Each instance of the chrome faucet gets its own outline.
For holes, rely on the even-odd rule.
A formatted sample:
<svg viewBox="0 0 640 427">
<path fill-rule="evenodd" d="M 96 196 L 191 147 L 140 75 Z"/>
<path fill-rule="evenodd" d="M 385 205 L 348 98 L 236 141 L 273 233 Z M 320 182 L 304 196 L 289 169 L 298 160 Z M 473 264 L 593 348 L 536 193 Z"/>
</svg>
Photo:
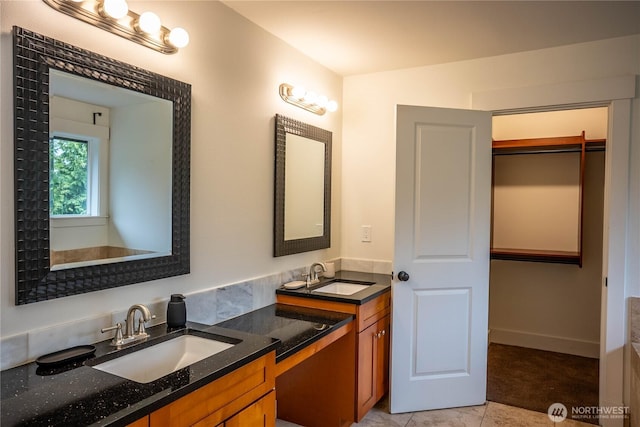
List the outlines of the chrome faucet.
<svg viewBox="0 0 640 427">
<path fill-rule="evenodd" d="M 318 273 L 316 269 L 316 267 L 320 267 L 322 271 L 323 272 L 327 272 L 326 267 L 323 263 L 319 262 L 315 262 L 313 263 L 312 263 L 309 270 L 309 274 L 307 277 L 307 286 L 308 288 L 310 284 L 311 285 L 319 282 Z"/>
<path fill-rule="evenodd" d="M 147 307 L 141 304 L 134 304 L 128 309 L 126 321 L 126 334 L 124 338 L 145 335 L 137 339 L 145 338 L 149 335 L 146 333 L 144 324 L 152 319 L 152 315 Z M 135 312 L 140 310 L 141 316 L 139 320 L 138 330 L 134 333 Z"/>
<path fill-rule="evenodd" d="M 123 335 L 122 327 L 122 323 L 117 323 L 116 325 L 106 328 L 100 330 L 104 333 L 115 329 L 116 333 L 111 342 L 111 345 L 119 347 L 126 344 L 137 341 L 146 339 L 149 335 L 146 331 L 144 324 L 157 316 L 152 315 L 147 307 L 141 304 L 134 304 L 128 309 L 125 327 L 126 334 Z M 141 315 L 139 319 L 137 330 L 134 331 L 135 315 L 136 311 L 140 311 Z"/>
</svg>

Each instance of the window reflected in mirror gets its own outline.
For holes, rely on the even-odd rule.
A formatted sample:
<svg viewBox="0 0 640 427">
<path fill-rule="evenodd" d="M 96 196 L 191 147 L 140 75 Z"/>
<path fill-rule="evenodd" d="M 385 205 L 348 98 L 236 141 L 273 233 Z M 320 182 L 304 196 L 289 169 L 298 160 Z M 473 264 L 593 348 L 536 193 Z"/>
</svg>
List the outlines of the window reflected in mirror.
<svg viewBox="0 0 640 427">
<path fill-rule="evenodd" d="M 50 140 L 50 168 L 49 172 L 50 178 L 49 186 L 50 198 L 50 218 L 62 217 L 97 215 L 96 212 L 90 211 L 88 204 L 93 192 L 91 188 L 93 182 L 89 181 L 88 169 L 89 157 L 89 141 L 87 137 L 79 140 L 60 136 L 52 136 Z"/>
<path fill-rule="evenodd" d="M 90 265 L 169 255 L 171 251 L 171 186 L 172 102 L 52 69 L 50 75 L 50 267 L 54 270 Z"/>
</svg>

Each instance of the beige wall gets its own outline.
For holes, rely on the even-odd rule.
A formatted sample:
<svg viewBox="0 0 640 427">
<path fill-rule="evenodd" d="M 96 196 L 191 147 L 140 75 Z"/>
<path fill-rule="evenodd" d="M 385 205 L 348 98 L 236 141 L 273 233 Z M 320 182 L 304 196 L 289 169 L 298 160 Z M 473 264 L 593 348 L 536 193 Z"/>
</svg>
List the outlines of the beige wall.
<svg viewBox="0 0 640 427">
<path fill-rule="evenodd" d="M 182 1 L 131 2 L 131 9 L 138 12 L 150 9 L 157 13 L 169 27 L 183 26 L 190 32 L 191 44 L 174 55 L 164 55 L 57 12 L 41 1 L 1 1 L 0 6 L 1 47 L 0 62 L 1 121 L 0 168 L 0 225 L 1 336 L 6 337 L 24 331 L 72 321 L 123 309 L 137 302 L 145 303 L 168 298 L 171 293 L 189 293 L 298 267 L 339 255 L 340 230 L 341 146 L 341 112 L 318 116 L 284 103 L 278 95 L 278 85 L 283 82 L 302 84 L 341 102 L 342 79 L 238 15 L 219 2 Z M 16 307 L 14 303 L 13 166 L 12 46 L 11 29 L 14 24 L 40 33 L 191 84 L 192 88 L 191 225 L 191 275 L 184 276 Z M 274 117 L 276 112 L 333 132 L 333 220 L 331 249 L 277 258 L 272 257 L 274 153 Z"/>
</svg>

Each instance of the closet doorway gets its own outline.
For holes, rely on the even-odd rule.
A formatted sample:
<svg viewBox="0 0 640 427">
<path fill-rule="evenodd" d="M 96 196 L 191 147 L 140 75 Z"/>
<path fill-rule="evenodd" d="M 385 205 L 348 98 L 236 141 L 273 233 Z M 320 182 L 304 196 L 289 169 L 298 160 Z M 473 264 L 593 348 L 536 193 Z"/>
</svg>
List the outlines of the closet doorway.
<svg viewBox="0 0 640 427">
<path fill-rule="evenodd" d="M 598 406 L 598 381 L 603 243 L 604 178 L 608 107 L 600 107 L 500 116 L 493 116 L 493 141 L 515 141 L 515 147 L 494 150 L 494 168 L 492 226 L 492 257 L 490 274 L 488 400 L 543 412 L 553 403 L 564 403 L 570 414 L 573 406 Z M 597 419 L 580 419 L 586 422 L 597 423 Z M 557 137 L 573 137 L 561 142 Z M 585 148 L 583 157 L 580 136 Z"/>
</svg>

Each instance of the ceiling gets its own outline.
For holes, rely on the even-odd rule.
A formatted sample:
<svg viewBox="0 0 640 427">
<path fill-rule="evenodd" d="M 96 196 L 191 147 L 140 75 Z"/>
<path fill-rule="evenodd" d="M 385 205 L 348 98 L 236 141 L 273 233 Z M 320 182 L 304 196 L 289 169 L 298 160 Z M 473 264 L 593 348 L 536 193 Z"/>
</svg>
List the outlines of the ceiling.
<svg viewBox="0 0 640 427">
<path fill-rule="evenodd" d="M 333 71 L 344 76 L 437 64 L 539 49 L 635 34 L 640 34 L 640 0 L 628 1 L 530 1 L 522 0 L 500 1 L 440 1 L 418 0 L 411 1 L 339 0 L 314 1 L 310 0 L 277 1 L 269 0 L 221 0 L 227 5 L 248 19 Z"/>
</svg>

